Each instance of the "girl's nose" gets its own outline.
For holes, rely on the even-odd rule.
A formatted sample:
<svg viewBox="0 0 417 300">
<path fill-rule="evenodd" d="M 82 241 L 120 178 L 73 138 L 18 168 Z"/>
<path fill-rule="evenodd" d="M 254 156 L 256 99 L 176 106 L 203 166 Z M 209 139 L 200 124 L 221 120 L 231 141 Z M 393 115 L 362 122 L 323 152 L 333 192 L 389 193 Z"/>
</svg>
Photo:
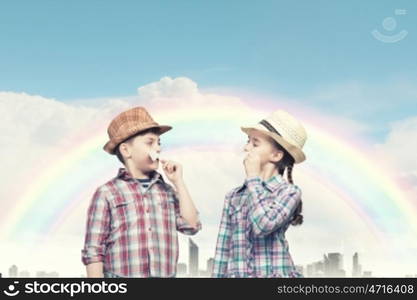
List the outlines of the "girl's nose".
<svg viewBox="0 0 417 300">
<path fill-rule="evenodd" d="M 249 143 L 244 146 L 244 151 L 246 152 L 250 152 L 251 148 L 251 144 Z"/>
</svg>

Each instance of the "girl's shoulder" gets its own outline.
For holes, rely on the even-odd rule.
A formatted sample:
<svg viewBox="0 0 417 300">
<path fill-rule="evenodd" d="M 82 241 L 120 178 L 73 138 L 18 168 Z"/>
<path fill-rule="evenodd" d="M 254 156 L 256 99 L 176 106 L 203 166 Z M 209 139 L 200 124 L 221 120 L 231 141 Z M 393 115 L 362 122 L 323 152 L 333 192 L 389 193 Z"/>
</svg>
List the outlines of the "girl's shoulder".
<svg viewBox="0 0 417 300">
<path fill-rule="evenodd" d="M 278 190 L 278 193 L 281 194 L 294 194 L 298 196 L 301 196 L 302 192 L 301 188 L 296 184 L 285 181 Z"/>
</svg>

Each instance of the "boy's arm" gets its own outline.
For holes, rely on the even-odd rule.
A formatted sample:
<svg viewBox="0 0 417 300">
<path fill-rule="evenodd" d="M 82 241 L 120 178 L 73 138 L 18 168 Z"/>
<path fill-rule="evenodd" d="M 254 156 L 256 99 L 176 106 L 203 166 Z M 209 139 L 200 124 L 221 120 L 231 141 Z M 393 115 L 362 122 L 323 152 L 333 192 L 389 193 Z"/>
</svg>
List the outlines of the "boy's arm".
<svg viewBox="0 0 417 300">
<path fill-rule="evenodd" d="M 166 161 L 162 160 L 163 168 L 165 174 L 168 178 L 173 184 L 176 190 L 174 193 L 174 202 L 175 206 L 176 222 L 177 230 L 185 234 L 192 235 L 198 232 L 201 228 L 201 223 L 199 219 L 198 212 L 189 193 L 185 183 L 183 179 L 182 172 L 182 166 L 179 164 L 172 161 Z"/>
<path fill-rule="evenodd" d="M 82 251 L 82 261 L 86 268 L 88 277 L 103 277 L 103 264 L 106 247 L 106 241 L 109 234 L 110 216 L 109 204 L 105 196 L 105 193 L 98 188 L 93 196 L 93 197 L 88 210 L 86 231 L 84 247 Z"/>
<path fill-rule="evenodd" d="M 181 180 L 175 183 L 174 183 L 176 190 L 179 203 L 179 214 L 192 228 L 196 229 L 201 226 L 199 219 L 197 210 L 192 200 L 185 183 L 183 180 Z"/>
<path fill-rule="evenodd" d="M 92 263 L 87 265 L 86 267 L 87 275 L 88 278 L 100 278 L 104 277 L 103 270 L 103 263 L 101 262 L 95 262 L 97 263 Z"/>
</svg>

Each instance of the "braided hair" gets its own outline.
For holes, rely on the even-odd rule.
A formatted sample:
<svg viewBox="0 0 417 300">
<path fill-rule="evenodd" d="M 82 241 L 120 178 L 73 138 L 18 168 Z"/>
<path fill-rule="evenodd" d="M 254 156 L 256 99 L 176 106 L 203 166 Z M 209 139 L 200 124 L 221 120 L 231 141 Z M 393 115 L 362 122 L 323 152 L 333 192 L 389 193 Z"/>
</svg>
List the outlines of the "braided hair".
<svg viewBox="0 0 417 300">
<path fill-rule="evenodd" d="M 286 169 L 287 176 L 287 180 L 292 184 L 293 184 L 292 172 L 294 165 L 295 159 L 288 153 L 289 152 L 285 149 L 279 144 L 274 140 L 273 139 L 274 146 L 279 150 L 283 152 L 284 154 L 283 158 L 278 162 L 276 163 L 278 170 L 278 172 L 282 177 Z M 294 213 L 293 218 L 291 221 L 291 225 L 301 225 L 303 222 L 303 215 L 301 214 L 302 210 L 302 201 L 300 201 L 300 202 L 296 209 Z"/>
</svg>

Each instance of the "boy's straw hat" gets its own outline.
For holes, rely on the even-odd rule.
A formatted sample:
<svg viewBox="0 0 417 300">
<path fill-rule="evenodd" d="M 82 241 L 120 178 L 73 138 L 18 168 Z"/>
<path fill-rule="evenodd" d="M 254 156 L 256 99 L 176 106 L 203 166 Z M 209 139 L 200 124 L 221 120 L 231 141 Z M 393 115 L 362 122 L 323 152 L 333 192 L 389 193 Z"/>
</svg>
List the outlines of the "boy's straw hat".
<svg viewBox="0 0 417 300">
<path fill-rule="evenodd" d="M 117 146 L 124 141 L 140 132 L 153 128 L 159 129 L 159 134 L 163 134 L 173 128 L 171 126 L 161 125 L 155 122 L 145 108 L 141 107 L 136 107 L 121 113 L 114 118 L 111 122 L 107 130 L 109 138 L 109 141 L 104 145 L 103 149 L 107 152 L 114 155 L 114 152 Z"/>
<path fill-rule="evenodd" d="M 290 155 L 295 159 L 295 163 L 301 163 L 307 158 L 302 150 L 308 135 L 301 123 L 288 113 L 282 110 L 277 110 L 254 126 L 244 126 L 240 128 L 247 134 L 252 130 L 258 130 L 266 134 L 272 138 L 288 151 Z"/>
</svg>

